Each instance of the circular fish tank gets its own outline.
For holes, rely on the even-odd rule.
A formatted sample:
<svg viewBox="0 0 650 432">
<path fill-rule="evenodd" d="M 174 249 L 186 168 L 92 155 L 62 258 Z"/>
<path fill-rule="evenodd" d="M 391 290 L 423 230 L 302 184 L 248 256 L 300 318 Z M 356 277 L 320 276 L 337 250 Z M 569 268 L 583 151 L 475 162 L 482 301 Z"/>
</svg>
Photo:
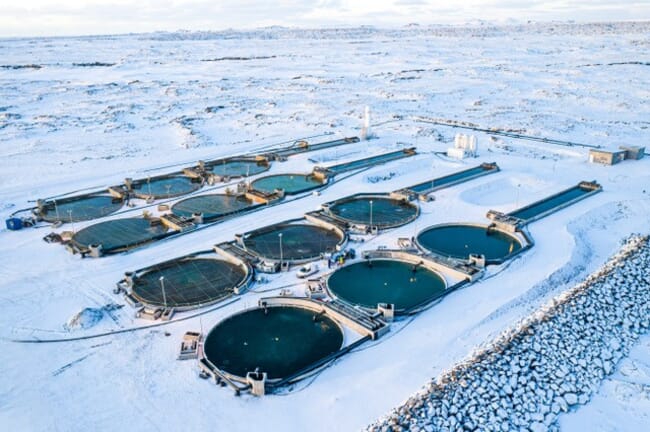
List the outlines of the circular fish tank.
<svg viewBox="0 0 650 432">
<path fill-rule="evenodd" d="M 245 377 L 248 372 L 266 372 L 268 379 L 280 379 L 289 377 L 340 349 L 343 342 L 343 332 L 337 323 L 327 316 L 305 308 L 290 306 L 275 306 L 266 308 L 256 308 L 242 312 L 225 319 L 214 327 L 207 336 L 204 343 L 204 352 L 207 359 L 221 370 L 237 377 Z"/>
<path fill-rule="evenodd" d="M 94 224 L 82 229 L 74 234 L 72 238 L 73 242 L 80 246 L 89 247 L 92 245 L 101 245 L 104 252 L 125 249 L 157 239 L 166 236 L 168 229 L 163 225 L 144 218 L 126 218 L 124 219 L 117 219 Z"/>
<path fill-rule="evenodd" d="M 336 201 L 329 206 L 328 211 L 334 217 L 349 223 L 357 225 L 376 226 L 380 228 L 386 228 L 395 227 L 406 224 L 417 218 L 419 210 L 416 205 L 405 200 L 391 199 L 393 198 L 378 196 L 358 196 Z"/>
<path fill-rule="evenodd" d="M 323 253 L 335 251 L 337 246 L 344 242 L 344 234 L 338 230 L 330 229 L 308 224 L 280 224 L 252 232 L 243 238 L 244 246 L 257 255 L 267 259 L 293 261 L 309 260 L 320 257 Z"/>
<path fill-rule="evenodd" d="M 228 160 L 223 163 L 219 163 L 211 166 L 209 169 L 213 174 L 223 177 L 243 177 L 256 175 L 269 169 L 271 165 L 265 164 L 260 164 L 256 161 L 244 160 Z"/>
<path fill-rule="evenodd" d="M 97 195 L 70 200 L 65 200 L 60 202 L 54 201 L 48 201 L 40 212 L 42 219 L 49 222 L 75 222 L 96 219 L 114 213 L 122 207 L 124 201 L 107 195 Z"/>
<path fill-rule="evenodd" d="M 192 258 L 188 259 L 175 260 L 147 269 L 142 273 L 133 278 L 132 293 L 137 299 L 146 304 L 179 308 L 185 308 L 211 304 L 230 296 L 234 290 L 245 282 L 249 274 L 248 268 L 219 259 L 207 258 Z M 164 278 L 162 283 L 160 277 Z"/>
<path fill-rule="evenodd" d="M 331 274 L 327 281 L 327 286 L 330 293 L 341 300 L 347 303 L 371 309 L 376 309 L 378 303 L 394 304 L 396 311 L 408 310 L 427 303 L 443 295 L 446 289 L 446 282 L 439 274 L 419 264 L 393 259 L 371 259 L 342 267 Z"/>
<path fill-rule="evenodd" d="M 196 213 L 202 213 L 205 219 L 215 219 L 230 214 L 235 213 L 255 205 L 254 203 L 243 196 L 237 196 L 221 194 L 209 194 L 205 195 L 200 195 L 181 200 L 172 206 L 172 212 L 178 216 L 191 217 Z"/>
<path fill-rule="evenodd" d="M 183 176 L 176 176 L 172 177 L 167 177 L 148 180 L 140 180 L 133 183 L 132 188 L 135 195 L 142 198 L 151 197 L 155 199 L 169 198 L 187 194 L 197 190 L 201 187 L 200 183 L 192 181 L 191 178 Z"/>
<path fill-rule="evenodd" d="M 310 174 L 281 174 L 277 175 L 266 176 L 252 182 L 251 187 L 255 190 L 265 193 L 272 193 L 277 189 L 283 189 L 286 195 L 296 194 L 317 188 L 323 185 L 323 182 L 317 179 Z"/>
<path fill-rule="evenodd" d="M 416 241 L 421 248 L 438 255 L 459 259 L 468 259 L 470 254 L 477 254 L 484 255 L 487 261 L 497 261 L 505 259 L 518 251 L 523 247 L 521 242 L 514 236 L 505 232 L 481 225 L 461 224 L 445 224 L 431 227 L 420 232 L 417 236 Z"/>
</svg>

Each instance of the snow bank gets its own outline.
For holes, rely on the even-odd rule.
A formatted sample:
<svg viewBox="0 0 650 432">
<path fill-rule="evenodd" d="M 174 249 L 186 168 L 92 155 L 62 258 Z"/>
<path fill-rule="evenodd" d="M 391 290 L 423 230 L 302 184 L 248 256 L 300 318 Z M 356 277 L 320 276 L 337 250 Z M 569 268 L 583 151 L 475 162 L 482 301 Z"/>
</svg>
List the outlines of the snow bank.
<svg viewBox="0 0 650 432">
<path fill-rule="evenodd" d="M 102 320 L 104 316 L 104 312 L 102 308 L 85 308 L 80 311 L 72 316 L 68 321 L 64 327 L 68 330 L 87 329 L 96 325 Z"/>
<path fill-rule="evenodd" d="M 491 206 L 496 206 L 513 203 L 516 206 L 522 206 L 535 200 L 530 196 L 541 196 L 552 187 L 551 183 L 532 176 L 527 176 L 523 175 L 499 179 L 467 189 L 459 197 L 466 202 L 471 204 Z"/>
<path fill-rule="evenodd" d="M 415 395 L 384 419 L 368 428 L 373 431 L 404 430 L 474 430 L 478 428 L 504 431 L 525 429 L 533 431 L 557 430 L 558 415 L 588 401 L 605 377 L 611 374 L 619 360 L 626 356 L 631 347 L 650 326 L 650 249 L 647 237 L 635 236 L 628 240 L 618 254 L 585 281 L 557 297 L 530 317 L 504 333 L 487 347 L 428 384 L 422 393 Z"/>
<path fill-rule="evenodd" d="M 71 317 L 64 326 L 65 329 L 69 331 L 82 330 L 93 327 L 101 322 L 107 314 L 114 310 L 121 308 L 123 305 L 109 304 L 98 308 L 86 307 Z"/>
</svg>

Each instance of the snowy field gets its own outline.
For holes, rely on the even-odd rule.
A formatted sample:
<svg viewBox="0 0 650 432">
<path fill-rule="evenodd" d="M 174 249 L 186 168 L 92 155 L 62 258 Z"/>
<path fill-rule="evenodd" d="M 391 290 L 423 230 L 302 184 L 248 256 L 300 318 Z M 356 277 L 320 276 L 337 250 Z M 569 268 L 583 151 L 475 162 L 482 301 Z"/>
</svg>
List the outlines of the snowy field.
<svg viewBox="0 0 650 432">
<path fill-rule="evenodd" d="M 0 216 L 3 222 L 14 211 L 35 205 L 33 200 L 170 171 L 206 159 L 251 152 L 307 136 L 313 142 L 359 134 L 365 105 L 371 106 L 376 140 L 294 157 L 274 165 L 269 173 L 310 171 L 314 161 L 345 161 L 407 146 L 417 146 L 419 155 L 370 169 L 335 183 L 319 196 L 310 195 L 187 235 L 117 256 L 84 260 L 40 239 L 53 229 L 0 230 L 0 365 L 0 424 L 3 430 L 51 431 L 132 429 L 187 430 L 357 430 L 375 421 L 474 350 L 601 266 L 629 234 L 650 232 L 650 158 L 609 167 L 588 164 L 585 148 L 554 146 L 478 134 L 480 158 L 456 162 L 435 154 L 449 147 L 457 130 L 414 121 L 415 116 L 443 118 L 617 149 L 619 145 L 648 145 L 650 121 L 650 23 L 576 25 L 556 23 L 505 26 L 421 27 L 394 29 L 292 30 L 277 28 L 246 32 L 172 33 L 120 36 L 0 40 Z M 445 222 L 485 222 L 488 209 L 511 210 L 586 180 L 597 180 L 605 191 L 530 225 L 536 246 L 505 266 L 490 268 L 486 278 L 454 293 L 419 316 L 399 322 L 386 337 L 342 357 L 327 370 L 279 395 L 262 398 L 239 396 L 198 378 L 196 363 L 175 361 L 184 331 L 208 329 L 218 321 L 297 280 L 294 272 L 274 276 L 230 305 L 194 318 L 159 327 L 75 342 L 24 344 L 11 339 L 56 339 L 139 327 L 149 323 L 136 319 L 130 306 L 102 313 L 102 305 L 125 302 L 111 291 L 123 273 L 233 239 L 235 234 L 299 216 L 325 202 L 357 192 L 390 191 L 477 164 L 496 161 L 503 171 L 437 192 L 433 202 L 421 204 L 422 215 L 416 222 L 377 236 L 358 249 L 396 246 L 397 237 L 410 237 L 430 225 Z M 647 335 L 604 383 L 589 404 L 559 419 L 563 430 L 639 430 L 650 416 L 650 346 Z M 99 309 L 79 317 L 84 308 Z"/>
</svg>

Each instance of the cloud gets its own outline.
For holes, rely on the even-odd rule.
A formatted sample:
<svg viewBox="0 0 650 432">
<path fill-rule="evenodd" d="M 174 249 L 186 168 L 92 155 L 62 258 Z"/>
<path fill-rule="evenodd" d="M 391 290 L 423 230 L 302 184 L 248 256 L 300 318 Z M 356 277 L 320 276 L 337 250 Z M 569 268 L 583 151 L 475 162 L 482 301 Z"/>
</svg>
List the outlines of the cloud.
<svg viewBox="0 0 650 432">
<path fill-rule="evenodd" d="M 397 6 L 423 6 L 428 4 L 429 3 L 425 0 L 397 0 L 393 3 Z"/>
</svg>

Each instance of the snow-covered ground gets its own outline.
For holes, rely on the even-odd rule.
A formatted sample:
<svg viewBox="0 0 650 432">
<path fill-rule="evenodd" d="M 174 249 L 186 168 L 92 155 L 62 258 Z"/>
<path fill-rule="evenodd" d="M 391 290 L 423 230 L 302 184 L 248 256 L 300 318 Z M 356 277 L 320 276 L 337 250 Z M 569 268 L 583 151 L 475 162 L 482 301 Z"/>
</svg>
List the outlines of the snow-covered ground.
<svg viewBox="0 0 650 432">
<path fill-rule="evenodd" d="M 558 416 L 587 403 L 599 387 L 603 378 L 611 374 L 615 366 L 650 328 L 650 302 L 648 296 L 650 285 L 648 236 L 631 236 L 616 254 L 603 266 L 580 283 L 555 297 L 524 320 L 513 326 L 465 361 L 428 383 L 424 391 L 417 394 L 371 429 L 379 431 L 421 429 L 428 430 L 494 430 L 507 432 L 511 430 L 558 431 Z M 629 429 L 629 422 L 617 420 L 618 429 Z"/>
<path fill-rule="evenodd" d="M 629 356 L 619 364 L 618 371 L 604 380 L 598 394 L 588 404 L 577 411 L 561 418 L 560 425 L 564 430 L 618 431 L 623 429 L 622 424 L 629 430 L 645 430 L 649 421 L 650 410 L 650 338 L 646 336 L 639 341 L 637 346 L 630 351 Z"/>
<path fill-rule="evenodd" d="M 175 169 L 202 159 L 247 152 L 298 138 L 319 135 L 311 141 L 358 134 L 365 104 L 371 107 L 378 139 L 298 157 L 274 165 L 270 172 L 309 171 L 313 160 L 334 163 L 409 145 L 418 146 L 419 156 L 376 167 L 331 185 L 321 196 L 309 196 L 123 255 L 83 260 L 41 240 L 49 228 L 0 233 L 0 365 L 0 424 L 7 430 L 157 429 L 300 430 L 354 430 L 373 422 L 487 341 L 599 267 L 631 232 L 648 233 L 650 206 L 650 159 L 607 167 L 588 164 L 586 150 L 478 135 L 480 158 L 459 163 L 433 154 L 449 147 L 456 130 L 412 121 L 412 115 L 451 119 L 614 148 L 622 144 L 647 144 L 650 111 L 650 68 L 646 54 L 650 43 L 649 23 L 578 25 L 556 23 L 509 26 L 425 27 L 398 30 L 356 29 L 303 31 L 271 29 L 250 32 L 182 33 L 98 37 L 0 40 L 0 219 L 32 204 L 31 200 Z M 482 162 L 498 162 L 503 171 L 435 193 L 436 201 L 422 204 L 422 215 L 416 222 L 376 237 L 363 247 L 388 246 L 437 222 L 484 221 L 487 209 L 510 210 L 585 180 L 598 180 L 605 191 L 531 225 L 535 247 L 504 267 L 489 269 L 488 277 L 453 294 L 419 316 L 400 323 L 386 338 L 345 356 L 316 377 L 283 394 L 264 398 L 234 397 L 231 392 L 199 379 L 195 363 L 175 361 L 182 333 L 208 327 L 270 293 L 249 293 L 230 305 L 195 318 L 156 328 L 78 342 L 46 344 L 18 344 L 9 339 L 44 339 L 93 334 L 144 325 L 128 306 L 117 310 L 104 305 L 124 302 L 111 291 L 124 272 L 232 239 L 234 234 L 299 216 L 325 202 L 359 191 L 390 191 Z M 560 420 L 563 430 L 584 430 L 585 423 L 606 430 L 644 425 L 650 410 L 647 394 L 648 341 L 646 336 L 588 405 Z M 265 290 L 297 281 L 293 273 L 269 277 L 271 283 L 254 288 Z"/>
</svg>

